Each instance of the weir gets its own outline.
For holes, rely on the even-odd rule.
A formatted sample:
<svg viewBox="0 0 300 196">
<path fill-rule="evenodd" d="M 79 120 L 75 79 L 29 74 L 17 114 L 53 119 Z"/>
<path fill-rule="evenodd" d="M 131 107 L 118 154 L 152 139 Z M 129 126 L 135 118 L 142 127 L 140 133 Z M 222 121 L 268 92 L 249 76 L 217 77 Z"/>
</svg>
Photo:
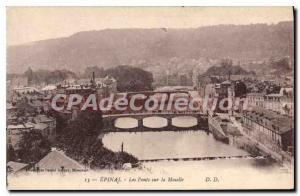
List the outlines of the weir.
<svg viewBox="0 0 300 196">
<path fill-rule="evenodd" d="M 139 160 L 139 162 L 149 162 L 166 161 L 192 161 L 209 160 L 226 159 L 252 159 L 261 158 L 259 159 L 266 158 L 262 156 L 246 155 L 242 155 L 240 156 L 225 156 L 207 157 L 198 157 L 180 158 L 172 158 L 154 159 L 147 159 Z"/>
</svg>

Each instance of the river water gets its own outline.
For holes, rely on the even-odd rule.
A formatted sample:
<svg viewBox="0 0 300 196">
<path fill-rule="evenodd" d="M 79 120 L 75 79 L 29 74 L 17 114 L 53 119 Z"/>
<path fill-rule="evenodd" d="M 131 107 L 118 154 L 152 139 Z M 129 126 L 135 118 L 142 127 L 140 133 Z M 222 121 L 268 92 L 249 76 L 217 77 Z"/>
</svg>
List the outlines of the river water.
<svg viewBox="0 0 300 196">
<path fill-rule="evenodd" d="M 243 156 L 243 158 L 236 158 L 208 160 L 194 161 L 179 161 L 169 160 L 143 163 L 144 167 L 152 174 L 163 174 L 185 176 L 189 179 L 194 174 L 199 176 L 210 175 L 214 175 L 223 176 L 223 178 L 231 176 L 235 178 L 238 183 L 240 179 L 251 179 L 255 183 L 257 178 L 266 178 L 265 180 L 270 181 L 270 179 L 279 178 L 286 179 L 288 182 L 293 180 L 293 172 L 288 171 L 283 171 L 282 167 L 276 164 L 260 164 L 265 161 L 260 158 L 244 158 L 244 155 L 249 155 L 249 153 L 234 146 L 225 144 L 219 141 L 215 140 L 211 133 L 208 135 L 204 130 L 176 131 L 163 131 L 157 132 L 154 127 L 154 131 L 144 132 L 111 132 L 104 135 L 102 139 L 104 146 L 114 151 L 120 151 L 123 142 L 123 150 L 135 156 L 140 160 L 163 159 L 197 158 L 202 157 L 219 157 L 224 156 L 228 157 L 235 156 Z M 185 127 L 194 126 L 194 120 L 185 118 L 176 118 L 172 120 L 172 124 Z M 165 126 L 165 121 L 161 119 L 155 119 L 155 117 L 150 117 L 142 124 L 155 127 Z M 127 118 L 116 121 L 118 127 L 134 127 L 137 125 L 133 121 Z M 279 185 L 282 181 L 278 180 Z M 151 121 L 154 123 L 151 126 Z"/>
<path fill-rule="evenodd" d="M 57 188 L 61 187 L 66 188 L 67 184 L 69 189 L 83 187 L 91 189 L 119 189 L 123 190 L 128 189 L 169 189 L 173 190 L 178 189 L 241 189 L 266 189 L 293 188 L 293 171 L 289 171 L 283 170 L 279 165 L 263 165 L 259 164 L 260 159 L 246 158 L 233 158 L 206 160 L 166 160 L 151 162 L 142 162 L 141 167 L 135 168 L 128 170 L 115 170 L 107 169 L 96 171 L 91 171 L 84 174 L 75 172 L 67 176 L 53 175 L 41 176 L 43 175 L 33 173 L 19 177 L 8 179 L 9 183 L 16 184 L 20 187 L 26 182 L 30 181 L 33 189 L 36 189 L 36 183 L 42 189 L 45 187 L 49 188 L 49 182 L 55 182 Z M 248 153 L 233 146 L 227 145 L 215 140 L 212 135 L 207 135 L 203 130 L 197 131 L 180 131 L 176 132 L 166 131 L 157 132 L 153 131 L 147 132 L 111 132 L 101 136 L 104 146 L 114 151 L 120 151 L 123 142 L 124 151 L 132 154 L 141 160 L 150 159 L 159 159 L 180 158 L 203 157 L 234 156 L 247 155 Z M 119 184 L 109 183 L 105 184 L 95 181 L 82 185 L 84 178 L 99 179 L 99 177 L 122 178 Z M 149 118 L 142 123 L 152 127 L 165 127 L 165 120 L 152 118 Z M 175 118 L 172 123 L 179 126 L 183 126 L 187 127 L 194 124 L 195 120 L 185 118 Z M 127 118 L 117 121 L 119 127 L 134 127 L 137 125 L 135 121 Z M 148 179 L 158 179 L 158 181 L 144 182 Z M 22 186 L 28 188 L 28 183 L 26 183 Z M 162 177 L 167 181 L 161 181 Z M 135 183 L 131 179 L 136 179 Z M 174 180 L 172 179 L 179 179 L 179 181 Z"/>
<path fill-rule="evenodd" d="M 198 131 L 182 131 L 174 132 L 170 131 L 154 132 L 112 132 L 105 135 L 102 141 L 106 147 L 114 151 L 121 151 L 121 145 L 123 142 L 124 151 L 132 154 L 141 160 L 150 159 L 184 158 L 207 157 L 232 156 L 247 155 L 248 153 L 244 151 L 238 149 L 234 147 L 215 140 L 211 134 L 207 135 L 206 132 L 200 130 Z"/>
<path fill-rule="evenodd" d="M 248 155 L 248 153 L 233 146 L 228 145 L 214 139 L 213 134 L 207 134 L 204 130 L 188 131 L 164 131 L 156 132 L 155 128 L 165 127 L 167 124 L 166 119 L 154 116 L 143 119 L 143 125 L 151 128 L 155 131 L 143 132 L 112 132 L 105 134 L 102 140 L 105 147 L 114 151 L 120 151 L 122 143 L 124 151 L 134 155 L 140 160 L 158 159 L 181 158 L 217 157 L 222 156 L 237 156 Z M 172 118 L 172 124 L 181 127 L 193 127 L 198 120 L 193 117 L 180 117 Z M 120 118 L 115 121 L 115 126 L 122 128 L 132 128 L 137 126 L 137 122 L 135 119 L 126 117 L 127 118 Z"/>
</svg>

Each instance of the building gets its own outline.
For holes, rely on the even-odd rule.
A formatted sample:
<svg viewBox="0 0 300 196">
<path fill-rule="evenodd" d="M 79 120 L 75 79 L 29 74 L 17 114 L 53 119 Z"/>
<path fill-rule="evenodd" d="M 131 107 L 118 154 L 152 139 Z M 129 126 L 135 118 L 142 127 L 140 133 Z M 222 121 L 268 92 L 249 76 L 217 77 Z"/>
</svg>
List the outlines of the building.
<svg viewBox="0 0 300 196">
<path fill-rule="evenodd" d="M 265 95 L 264 99 L 265 99 L 264 101 L 265 105 L 264 103 L 264 108 L 270 110 L 275 111 L 281 113 L 282 113 L 282 106 L 281 101 L 282 95 L 278 94 L 267 94 L 269 95 Z"/>
<path fill-rule="evenodd" d="M 275 112 L 261 108 L 253 107 L 252 110 L 243 111 L 242 122 L 245 132 L 250 136 L 254 138 L 258 141 L 275 151 L 281 150 L 288 151 L 292 152 L 293 146 L 294 122 L 292 118 L 284 115 L 279 114 Z"/>
<path fill-rule="evenodd" d="M 217 106 L 216 111 L 219 112 L 227 112 L 230 114 L 232 114 L 234 105 L 235 96 L 235 92 L 234 83 L 228 80 L 225 81 L 214 85 L 215 91 L 215 95 L 212 97 L 217 99 Z M 230 100 L 232 101 L 231 108 L 228 100 Z M 225 110 L 223 109 L 228 108 Z M 223 106 L 223 108 L 220 107 Z"/>
<path fill-rule="evenodd" d="M 248 106 L 249 108 L 254 107 L 260 107 L 265 109 L 274 111 L 281 114 L 290 116 L 294 116 L 294 95 L 293 88 L 290 88 L 282 87 L 279 93 L 266 94 L 264 93 L 251 93 L 247 94 Z"/>
<path fill-rule="evenodd" d="M 16 93 L 23 94 L 33 93 L 37 93 L 41 94 L 41 93 L 37 88 L 28 86 L 24 86 L 26 87 L 16 87 L 12 90 Z"/>
<path fill-rule="evenodd" d="M 55 133 L 53 132 L 51 132 L 50 128 L 47 124 L 43 123 L 37 123 L 35 124 L 34 125 L 34 130 L 38 131 L 39 132 L 46 138 L 50 140 L 53 140 L 55 136 Z"/>
<path fill-rule="evenodd" d="M 56 85 L 49 85 L 45 86 L 43 89 L 42 87 L 42 92 L 45 94 L 55 94 L 57 89 Z"/>
<path fill-rule="evenodd" d="M 48 102 L 36 99 L 31 99 L 29 100 L 28 101 L 28 105 L 31 106 L 39 115 L 42 112 L 48 112 L 50 110 L 50 106 Z"/>
<path fill-rule="evenodd" d="M 18 148 L 18 144 L 24 132 L 34 131 L 34 130 L 39 132 L 46 138 L 50 140 L 54 140 L 56 133 L 56 121 L 55 119 L 51 117 L 47 117 L 46 115 L 39 115 L 35 117 L 31 117 L 31 122 L 21 123 L 16 123 L 16 120 L 7 119 L 9 124 L 8 124 L 6 130 L 7 128 L 7 143 L 8 145 L 12 145 L 13 148 Z"/>
<path fill-rule="evenodd" d="M 218 84 L 215 84 L 216 96 L 217 97 L 221 98 L 228 97 L 228 89 L 232 86 L 232 82 L 228 80 L 227 80 L 223 82 Z"/>
<path fill-rule="evenodd" d="M 267 109 L 283 114 L 290 116 L 294 116 L 294 93 L 293 88 L 281 88 L 280 92 L 277 94 L 269 94 L 264 96 L 264 108 Z"/>
<path fill-rule="evenodd" d="M 263 93 L 249 93 L 248 95 L 247 93 L 247 97 L 246 95 L 248 102 L 248 107 L 264 107 L 264 98 L 265 94 Z"/>
<path fill-rule="evenodd" d="M 56 172 L 54 171 L 59 171 L 63 172 L 64 171 L 68 172 L 75 170 L 83 170 L 86 168 L 80 164 L 76 161 L 66 155 L 61 151 L 55 150 L 57 149 L 52 149 L 52 151 L 39 161 L 35 166 L 36 170 L 43 171 L 51 171 Z"/>
<path fill-rule="evenodd" d="M 179 84 L 181 86 L 187 86 L 188 84 L 188 79 L 186 74 L 181 74 L 179 77 L 179 81 L 180 79 Z"/>
<path fill-rule="evenodd" d="M 18 148 L 18 144 L 24 132 L 28 132 L 33 130 L 34 128 L 34 124 L 32 123 L 25 123 L 23 124 L 14 124 L 8 125 L 6 129 L 7 131 L 7 144 L 12 146 L 15 150 L 16 149 Z"/>
<path fill-rule="evenodd" d="M 49 133 L 47 135 L 50 139 L 53 138 L 56 134 L 56 119 L 52 117 L 44 115 L 39 115 L 35 117 L 34 118 L 34 122 L 38 124 L 41 123 L 47 125 L 49 128 Z"/>
<path fill-rule="evenodd" d="M 93 72 L 93 77 L 90 79 L 80 79 L 75 82 L 75 84 L 62 85 L 58 85 L 57 88 L 57 93 L 64 94 L 68 94 L 66 95 L 73 94 L 88 95 L 94 93 L 102 97 L 106 97 L 110 95 L 109 94 L 117 92 L 117 83 L 116 79 L 110 76 L 107 76 L 103 78 L 95 78 Z"/>
<path fill-rule="evenodd" d="M 29 164 L 22 163 L 10 161 L 7 164 L 7 173 L 10 174 L 14 174 L 27 170 L 25 169 L 29 169 Z"/>
</svg>

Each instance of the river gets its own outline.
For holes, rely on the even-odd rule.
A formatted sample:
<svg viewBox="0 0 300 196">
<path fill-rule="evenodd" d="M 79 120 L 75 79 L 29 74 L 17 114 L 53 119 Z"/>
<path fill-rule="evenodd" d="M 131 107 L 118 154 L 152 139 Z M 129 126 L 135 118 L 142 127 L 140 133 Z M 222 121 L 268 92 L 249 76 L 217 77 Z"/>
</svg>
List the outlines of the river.
<svg viewBox="0 0 300 196">
<path fill-rule="evenodd" d="M 101 136 L 104 146 L 114 151 L 120 151 L 123 142 L 124 151 L 132 154 L 141 160 L 178 158 L 232 156 L 244 156 L 241 158 L 219 158 L 211 160 L 191 160 L 185 161 L 181 159 L 177 160 L 163 160 L 152 162 L 142 162 L 141 167 L 124 170 L 118 170 L 106 169 L 95 171 L 90 171 L 84 174 L 75 172 L 67 176 L 55 175 L 49 175 L 45 178 L 40 174 L 31 173 L 30 175 L 26 175 L 9 179 L 10 183 L 18 184 L 21 188 L 22 183 L 30 181 L 34 188 L 36 183 L 41 187 L 49 187 L 49 182 L 56 182 L 57 187 L 65 187 L 66 184 L 75 189 L 81 187 L 84 179 L 98 179 L 103 177 L 116 178 L 121 178 L 121 183 L 110 183 L 102 184 L 105 182 L 92 181 L 85 185 L 85 188 L 96 189 L 119 189 L 123 190 L 128 189 L 190 189 L 230 189 L 234 188 L 245 189 L 264 189 L 293 188 L 293 171 L 287 171 L 275 164 L 261 164 L 262 159 L 244 158 L 248 153 L 233 146 L 225 144 L 214 139 L 211 134 L 207 135 L 205 131 L 199 130 L 197 131 L 179 131 L 175 132 L 169 131 L 129 132 L 111 132 Z M 194 120 L 188 120 L 186 118 L 176 118 L 173 123 L 182 126 L 193 125 Z M 149 121 L 153 120 L 153 126 L 157 127 L 165 125 L 165 121 L 161 119 L 149 118 L 144 123 L 152 126 Z M 118 120 L 119 125 L 132 127 L 136 126 L 136 123 L 128 119 Z M 157 181 L 150 180 L 156 179 Z"/>
<path fill-rule="evenodd" d="M 153 131 L 149 132 L 112 132 L 105 135 L 102 140 L 105 146 L 106 147 L 114 151 L 121 151 L 121 145 L 123 142 L 124 150 L 125 151 L 132 154 L 141 160 L 157 159 L 180 158 L 208 157 L 231 156 L 236 156 L 247 155 L 248 153 L 231 146 L 218 141 L 213 138 L 212 134 L 207 135 L 205 131 L 198 130 L 200 131 L 167 131 L 157 132 Z"/>
<path fill-rule="evenodd" d="M 111 132 L 104 135 L 102 139 L 104 146 L 114 151 L 120 151 L 123 142 L 123 150 L 135 156 L 140 160 L 163 159 L 168 159 L 155 162 L 143 162 L 143 171 L 136 170 L 131 172 L 132 175 L 140 175 L 144 172 L 149 173 L 146 175 L 170 175 L 181 176 L 189 180 L 188 183 L 195 183 L 190 176 L 195 176 L 195 179 L 203 180 L 207 176 L 219 176 L 229 182 L 232 176 L 232 183 L 238 183 L 242 180 L 250 180 L 248 184 L 242 186 L 251 187 L 251 184 L 257 184 L 257 179 L 268 182 L 272 179 L 278 179 L 273 182 L 277 185 L 270 185 L 270 187 L 281 187 L 281 179 L 285 179 L 288 184 L 293 180 L 293 171 L 288 171 L 277 164 L 268 162 L 263 158 L 245 158 L 249 153 L 234 146 L 223 143 L 214 139 L 213 134 L 208 134 L 202 130 L 174 131 L 157 131 L 153 128 L 154 131 L 144 132 Z M 178 125 L 182 127 L 194 126 L 194 120 L 185 118 L 176 118 L 172 120 L 172 125 Z M 165 127 L 165 121 L 161 119 L 156 119 L 152 117 L 143 122 L 144 126 Z M 132 119 L 126 119 L 116 121 L 119 127 L 135 127 L 136 125 Z M 179 158 L 199 158 L 202 157 L 234 157 L 232 158 L 219 158 L 212 160 L 202 160 L 198 161 L 192 160 L 185 161 Z M 268 184 L 261 185 L 268 187 Z M 243 156 L 238 158 L 234 156 Z M 153 125 L 150 124 L 153 120 Z"/>
</svg>

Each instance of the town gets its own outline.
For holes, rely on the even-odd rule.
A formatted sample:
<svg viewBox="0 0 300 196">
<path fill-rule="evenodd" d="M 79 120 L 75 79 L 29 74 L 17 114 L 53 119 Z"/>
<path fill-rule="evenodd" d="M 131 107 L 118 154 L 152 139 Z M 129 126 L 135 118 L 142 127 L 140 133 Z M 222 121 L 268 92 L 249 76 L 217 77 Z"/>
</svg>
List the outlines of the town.
<svg viewBox="0 0 300 196">
<path fill-rule="evenodd" d="M 173 98 L 172 103 L 185 96 L 190 100 L 195 97 L 202 101 L 206 95 L 210 99 L 217 99 L 218 103 L 223 99 L 234 100 L 240 97 L 247 101 L 247 107 L 229 108 L 225 111 L 217 107 L 212 111 L 203 111 L 204 108 L 200 107 L 195 111 L 186 110 L 181 112 L 173 110 L 167 110 L 165 106 L 151 111 L 145 107 L 137 112 L 130 109 L 119 111 L 114 107 L 93 118 L 97 121 L 102 122 L 99 129 L 107 130 L 130 131 L 129 128 L 118 127 L 116 122 L 121 116 L 133 117 L 137 115 L 166 117 L 171 114 L 188 115 L 192 113 L 196 116 L 196 124 L 182 129 L 205 129 L 217 139 L 229 145 L 234 145 L 255 155 L 265 156 L 282 164 L 291 165 L 293 161 L 294 143 L 294 84 L 293 71 L 283 75 L 274 74 L 262 75 L 257 74 L 253 71 L 245 71 L 242 65 L 227 59 L 214 60 L 205 72 L 199 73 L 199 68 L 192 67 L 187 73 L 181 72 L 180 77 L 168 72 L 163 76 L 158 72 L 152 72 L 129 66 L 119 66 L 105 73 L 99 73 L 99 68 L 95 67 L 89 68 L 89 72 L 83 76 L 79 76 L 69 71 L 61 70 L 42 72 L 29 69 L 23 74 L 14 74 L 8 77 L 7 84 L 7 124 L 6 128 L 7 136 L 7 166 L 8 172 L 14 174 L 24 171 L 41 171 L 53 169 L 57 171 L 79 170 L 111 167 L 122 168 L 129 168 L 138 163 L 137 159 L 123 150 L 123 142 L 119 154 L 123 154 L 118 159 L 104 162 L 100 160 L 96 163 L 92 155 L 87 157 L 74 153 L 71 149 L 63 150 L 67 143 L 61 143 L 60 137 L 65 137 L 63 132 L 80 118 L 84 118 L 79 106 L 72 106 L 70 110 L 54 110 L 51 106 L 51 102 L 54 96 L 58 94 L 70 95 L 77 94 L 87 97 L 94 92 L 101 100 L 113 94 L 117 97 L 126 97 L 130 100 L 134 95 L 143 93 L 150 97 L 155 97 L 162 101 L 162 95 L 166 95 L 167 100 Z M 147 128 L 143 120 L 135 131 L 154 130 L 154 127 Z M 171 121 L 168 126 L 158 129 L 182 130 Z M 291 59 L 285 57 L 274 62 L 277 63 L 284 63 L 291 67 Z M 143 98 L 137 101 L 141 106 L 146 103 Z M 58 104 L 65 105 L 65 100 L 58 100 Z M 111 116 L 115 117 L 113 122 L 108 122 Z M 158 77 L 166 77 L 165 82 L 161 83 L 163 80 Z M 178 73 L 180 66 L 176 72 L 175 68 L 173 73 Z M 124 84 L 123 80 L 130 80 Z M 126 73 L 125 79 L 122 73 Z M 139 75 L 135 74 L 138 69 Z M 93 137 L 98 138 L 97 134 Z"/>
</svg>

